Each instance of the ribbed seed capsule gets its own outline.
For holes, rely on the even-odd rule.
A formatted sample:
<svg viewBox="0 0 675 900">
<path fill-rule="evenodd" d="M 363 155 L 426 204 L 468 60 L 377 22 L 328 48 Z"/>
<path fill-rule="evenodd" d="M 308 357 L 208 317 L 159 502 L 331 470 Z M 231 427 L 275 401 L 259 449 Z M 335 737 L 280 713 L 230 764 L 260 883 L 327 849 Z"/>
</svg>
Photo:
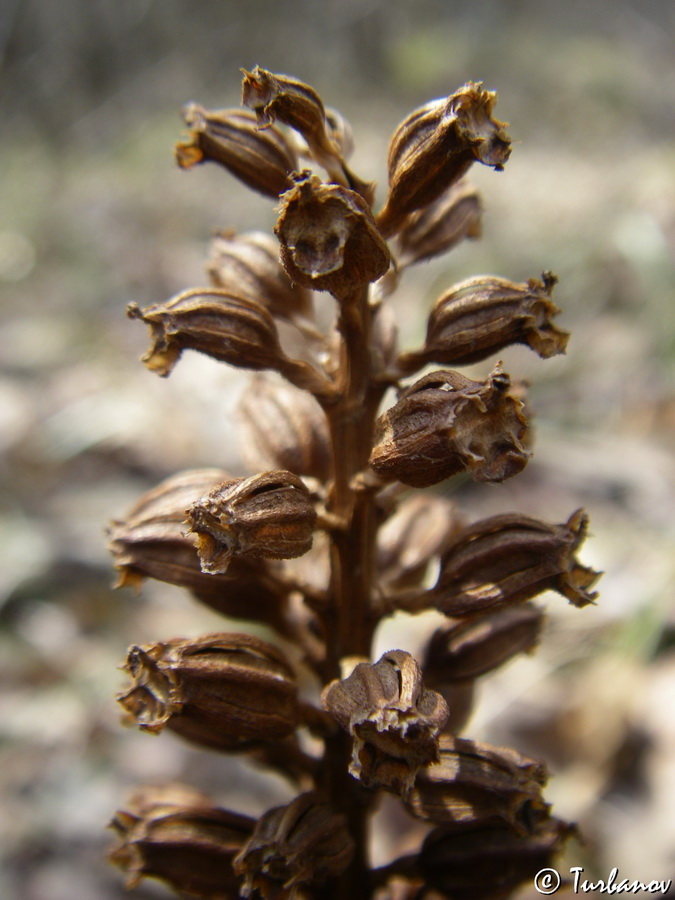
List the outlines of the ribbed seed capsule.
<svg viewBox="0 0 675 900">
<path fill-rule="evenodd" d="M 129 304 L 128 317 L 142 320 L 151 327 L 152 347 L 142 359 L 146 366 L 160 375 L 168 376 L 184 350 L 194 350 L 231 365 L 251 369 L 279 368 L 284 358 L 275 324 L 269 312 L 258 303 L 215 288 L 186 290 L 169 301 L 141 309 L 135 304 Z"/>
<path fill-rule="evenodd" d="M 418 368 L 428 362 L 456 365 L 466 365 L 480 361 L 513 344 L 526 344 L 544 359 L 565 352 L 569 335 L 555 326 L 550 319 L 560 311 L 551 298 L 553 288 L 557 282 L 556 276 L 549 272 L 544 272 L 541 279 L 532 278 L 524 283 L 514 283 L 505 279 L 491 276 L 473 278 L 456 285 L 437 300 L 430 314 L 425 345 L 418 353 L 404 354 L 399 361 L 405 372 L 410 364 Z"/>
<path fill-rule="evenodd" d="M 192 504 L 186 512 L 188 528 L 197 535 L 197 547 L 203 571 L 213 574 L 225 573 L 232 557 L 259 557 L 271 559 L 288 559 L 300 556 L 311 549 L 316 519 L 316 512 L 308 489 L 298 476 L 288 471 L 269 471 L 250 477 L 226 481 Z"/>
<path fill-rule="evenodd" d="M 466 529 L 443 555 L 437 583 L 429 593 L 429 603 L 449 616 L 463 616 L 493 611 L 529 600 L 548 589 L 554 590 L 566 597 L 575 606 L 582 607 L 593 602 L 597 595 L 589 590 L 601 574 L 580 564 L 574 555 L 587 534 L 588 518 L 583 510 L 576 510 L 565 524 L 554 525 L 516 513 L 495 516 L 478 522 Z"/>
<path fill-rule="evenodd" d="M 533 809 L 546 809 L 542 796 L 542 787 L 546 784 L 547 774 L 543 764 L 507 748 L 501 748 L 462 738 L 446 736 L 440 739 L 439 761 L 420 772 L 406 801 L 406 806 L 414 816 L 439 824 L 481 825 L 501 819 L 518 830 L 526 832 Z"/>
<path fill-rule="evenodd" d="M 467 182 L 462 181 L 450 186 L 432 203 L 420 210 L 409 215 L 397 236 L 398 255 L 396 260 L 400 269 L 448 252 L 463 240 L 479 238 L 482 232 L 482 206 L 479 191 Z"/>
<path fill-rule="evenodd" d="M 326 419 L 317 402 L 307 392 L 301 391 L 282 381 L 261 374 L 252 378 L 240 401 L 242 454 L 250 469 L 278 468 L 288 470 L 298 475 L 314 477 L 326 482 L 330 474 L 331 456 Z"/>
<path fill-rule="evenodd" d="M 215 237 L 211 244 L 207 270 L 214 285 L 237 296 L 247 298 L 266 308 L 273 316 L 293 321 L 299 317 L 309 320 L 312 316 L 312 298 L 307 290 L 291 283 L 279 261 L 279 245 L 272 235 L 262 232 L 251 232 L 240 234 L 224 232 Z"/>
<path fill-rule="evenodd" d="M 236 898 L 239 894 L 239 880 L 232 867 L 233 860 L 253 831 L 255 820 L 247 816 L 212 806 L 207 798 L 190 789 L 173 786 L 168 788 L 144 788 L 135 793 L 125 808 L 117 812 L 110 825 L 120 841 L 110 854 L 111 861 L 127 874 L 126 888 L 131 890 L 145 877 L 160 880 L 182 895 L 198 898 Z"/>
<path fill-rule="evenodd" d="M 191 130 L 189 140 L 176 145 L 176 159 L 180 167 L 186 169 L 206 161 L 213 161 L 219 163 L 250 188 L 272 198 L 276 198 L 291 185 L 290 175 L 299 168 L 297 156 L 294 149 L 280 130 L 272 126 L 263 131 L 258 126 L 256 115 L 248 110 L 232 109 L 209 111 L 194 103 L 188 105 L 183 112 L 184 120 Z"/>
<path fill-rule="evenodd" d="M 148 732 L 158 733 L 167 727 L 191 742 L 223 751 L 238 751 L 262 741 L 272 741 L 285 737 L 293 732 L 299 721 L 297 690 L 294 675 L 284 655 L 274 646 L 251 635 L 231 633 L 219 633 L 192 640 L 179 639 L 130 648 L 124 668 L 133 681 L 131 687 L 116 697 L 129 715 L 129 720 Z"/>
<path fill-rule="evenodd" d="M 303 896 L 302 887 L 321 884 L 341 874 L 349 864 L 354 852 L 354 842 L 348 831 L 345 817 L 336 813 L 312 791 L 298 796 L 287 805 L 268 810 L 257 822 L 253 834 L 234 861 L 234 870 L 244 878 L 240 896 L 250 897 L 254 892 L 265 900 Z"/>
<path fill-rule="evenodd" d="M 429 833 L 422 846 L 418 861 L 418 865 L 427 885 L 456 900 L 507 900 L 519 886 L 530 885 L 538 872 L 549 870 L 562 850 L 565 842 L 575 831 L 573 826 L 542 813 L 537 816 L 529 834 L 523 834 L 505 823 L 460 829 L 455 825 L 440 826 Z"/>
<path fill-rule="evenodd" d="M 358 193 L 340 185 L 323 183 L 317 176 L 304 171 L 296 180 L 296 185 L 282 196 L 280 204 L 280 215 L 275 231 L 281 245 L 281 260 L 291 281 L 308 288 L 330 292 L 338 298 L 346 297 L 362 286 L 372 282 L 384 275 L 390 264 L 390 254 L 386 243 L 376 227 L 370 208 Z"/>
<path fill-rule="evenodd" d="M 403 501 L 396 512 L 383 524 L 378 533 L 378 544 L 377 565 L 380 584 L 390 589 L 408 587 L 421 583 L 432 559 L 436 557 L 459 530 L 460 526 L 456 509 L 447 499 L 431 495 L 410 497 Z"/>
<path fill-rule="evenodd" d="M 332 181 L 346 186 L 359 193 L 368 203 L 372 202 L 374 185 L 363 181 L 348 169 L 343 157 L 345 148 L 349 152 L 349 137 L 345 127 L 333 113 L 327 116 L 324 105 L 318 93 L 310 85 L 284 74 L 275 74 L 256 66 L 252 72 L 242 69 L 244 77 L 242 83 L 242 103 L 255 111 L 259 123 L 264 130 L 279 121 L 296 130 L 306 142 L 310 153 L 314 160 L 326 169 Z"/>
<path fill-rule="evenodd" d="M 382 477 L 416 487 L 430 486 L 464 470 L 478 481 L 499 482 L 520 472 L 530 457 L 524 446 L 527 440 L 527 426 L 523 402 L 511 392 L 510 378 L 498 365 L 485 382 L 474 381 L 454 371 L 444 370 L 431 373 L 416 382 L 402 394 L 398 402 L 377 420 L 375 428 L 375 444 L 369 464 Z"/>
<path fill-rule="evenodd" d="M 446 703 L 440 695 L 423 687 L 421 670 L 413 657 L 405 651 L 396 650 L 385 653 L 376 664 L 359 663 L 347 679 L 333 681 L 323 690 L 322 705 L 354 740 L 350 773 L 367 787 L 379 787 L 405 796 L 412 786 L 418 770 L 438 760 L 438 737 L 447 720 L 449 712 Z"/>
<path fill-rule="evenodd" d="M 138 589 L 145 578 L 151 578 L 188 589 L 202 602 L 226 616 L 274 624 L 283 608 L 285 592 L 271 576 L 268 565 L 261 561 L 233 560 L 227 574 L 211 575 L 202 570 L 196 546 L 196 537 L 185 533 L 185 510 L 190 504 L 227 479 L 227 473 L 217 469 L 199 469 L 180 473 L 165 480 L 151 490 L 142 495 L 124 519 L 114 521 L 109 528 L 109 544 L 119 576 L 117 587 L 129 586 Z"/>
<path fill-rule="evenodd" d="M 388 161 L 389 191 L 385 206 L 376 218 L 383 236 L 388 237 L 399 231 L 409 214 L 432 203 L 448 188 L 464 175 L 473 162 L 477 161 L 500 170 L 510 155 L 510 141 L 505 124 L 492 118 L 492 111 L 497 99 L 496 94 L 482 89 L 482 84 L 469 82 L 448 98 L 435 100 L 414 111 L 399 125 L 390 142 Z"/>
<path fill-rule="evenodd" d="M 427 646 L 423 666 L 426 682 L 437 690 L 442 685 L 475 679 L 501 666 L 520 653 L 529 653 L 537 646 L 544 621 L 544 612 L 528 602 L 520 606 L 506 608 L 477 619 L 458 620 L 435 631 Z"/>
</svg>

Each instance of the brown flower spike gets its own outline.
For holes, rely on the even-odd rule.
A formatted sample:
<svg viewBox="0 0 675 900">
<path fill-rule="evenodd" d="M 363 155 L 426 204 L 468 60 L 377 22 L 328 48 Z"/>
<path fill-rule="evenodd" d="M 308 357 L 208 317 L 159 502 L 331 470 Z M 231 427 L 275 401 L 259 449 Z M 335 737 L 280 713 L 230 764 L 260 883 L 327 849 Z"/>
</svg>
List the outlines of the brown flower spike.
<svg viewBox="0 0 675 900">
<path fill-rule="evenodd" d="M 467 496 L 442 484 L 456 475 L 494 484 L 519 475 L 532 455 L 531 432 L 522 384 L 495 365 L 468 375 L 456 369 L 482 362 L 514 343 L 529 345 L 543 360 L 565 351 L 568 335 L 555 325 L 554 274 L 519 282 L 491 275 L 467 279 L 442 291 L 429 313 L 423 346 L 401 352 L 393 294 L 409 268 L 481 235 L 482 199 L 463 178 L 475 161 L 501 171 L 512 150 L 505 124 L 492 117 L 497 96 L 473 81 L 414 110 L 396 129 L 389 144 L 387 192 L 378 207 L 373 186 L 347 168 L 353 138 L 348 124 L 308 83 L 257 67 L 243 73 L 243 110 L 207 110 L 193 103 L 183 113 L 190 132 L 175 154 L 183 170 L 210 160 L 279 205 L 274 233 L 219 231 L 211 244 L 207 285 L 128 313 L 151 328 L 151 346 L 143 360 L 151 371 L 167 376 L 187 349 L 254 374 L 238 405 L 245 470 L 195 469 L 163 480 L 109 527 L 110 546 L 121 585 L 139 586 L 148 578 L 185 588 L 227 619 L 238 618 L 237 631 L 132 645 L 124 666 L 131 682 L 118 698 L 129 722 L 154 735 L 167 729 L 202 749 L 243 756 L 243 763 L 280 775 L 293 793 L 280 804 L 264 803 L 263 789 L 237 812 L 182 787 L 139 791 L 112 821 L 119 842 L 111 854 L 133 888 L 143 877 L 158 878 L 182 896 L 213 900 L 505 900 L 554 860 L 575 828 L 553 817 L 545 798 L 546 766 L 511 749 L 457 735 L 470 720 L 480 678 L 537 647 L 545 612 L 529 602 L 547 590 L 558 591 L 578 608 L 594 602 L 597 573 L 576 558 L 587 531 L 587 515 L 580 510 L 558 525 L 512 511 L 473 523 Z M 433 612 L 435 623 L 418 662 L 399 636 L 402 649 L 374 652 L 383 619 L 396 612 Z M 373 870 L 369 851 L 380 844 L 375 815 L 383 791 L 399 806 L 390 862 Z M 269 641 L 270 633 L 283 638 L 283 650 Z M 439 485 L 438 493 L 404 490 Z"/>
</svg>

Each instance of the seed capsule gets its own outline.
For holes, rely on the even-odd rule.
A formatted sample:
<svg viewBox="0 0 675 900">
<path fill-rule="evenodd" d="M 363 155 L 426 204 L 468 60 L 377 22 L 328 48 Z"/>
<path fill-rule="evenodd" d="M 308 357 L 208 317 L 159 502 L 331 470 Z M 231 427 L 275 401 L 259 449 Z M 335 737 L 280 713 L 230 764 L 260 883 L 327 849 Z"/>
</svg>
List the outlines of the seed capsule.
<svg viewBox="0 0 675 900">
<path fill-rule="evenodd" d="M 304 171 L 296 180 L 296 185 L 282 196 L 280 204 L 280 216 L 275 230 L 281 245 L 281 260 L 291 281 L 308 288 L 330 292 L 338 298 L 344 298 L 360 287 L 376 280 L 385 274 L 390 264 L 390 254 L 386 243 L 377 229 L 369 207 L 358 193 L 339 185 L 323 183 L 317 176 Z"/>
<path fill-rule="evenodd" d="M 127 874 L 126 888 L 133 889 L 145 877 L 159 879 L 182 895 L 197 898 L 236 898 L 239 894 L 239 880 L 232 868 L 233 860 L 253 831 L 255 820 L 247 816 L 212 806 L 207 798 L 189 789 L 174 786 L 169 788 L 145 788 L 135 794 L 125 809 L 117 812 L 110 825 L 120 841 L 110 854 L 110 860 Z"/>
<path fill-rule="evenodd" d="M 129 715 L 129 719 L 142 729 L 157 734 L 166 727 L 190 741 L 203 746 L 225 751 L 237 751 L 262 741 L 271 741 L 285 737 L 293 732 L 299 721 L 296 684 L 293 672 L 283 654 L 274 646 L 251 635 L 222 633 L 191 640 L 174 640 L 130 648 L 124 668 L 132 679 L 132 687 L 116 697 Z"/>
<path fill-rule="evenodd" d="M 406 651 L 396 650 L 385 653 L 376 664 L 359 663 L 349 677 L 341 681 L 334 681 L 325 688 L 322 697 L 323 706 L 352 737 L 354 741 L 350 773 L 367 787 L 379 787 L 405 796 L 412 786 L 418 770 L 438 760 L 438 737 L 450 713 L 441 695 L 425 688 L 422 682 L 422 673 L 415 659 Z"/>
<path fill-rule="evenodd" d="M 475 679 L 501 666 L 520 653 L 529 653 L 537 646 L 544 620 L 543 611 L 527 602 L 521 606 L 506 608 L 478 619 L 458 620 L 434 632 L 427 646 L 423 668 L 427 682 L 436 689 L 440 689 L 440 685 Z"/>
<path fill-rule="evenodd" d="M 475 828 L 458 829 L 456 825 L 441 826 L 430 832 L 423 844 L 418 860 L 419 868 L 429 886 L 456 900 L 507 900 L 519 886 L 532 883 L 537 873 L 550 868 L 563 848 L 565 842 L 575 831 L 574 826 L 540 813 L 529 834 L 523 834 L 504 823 Z"/>
<path fill-rule="evenodd" d="M 271 126 L 263 131 L 258 127 L 256 115 L 248 110 L 230 109 L 219 111 L 208 111 L 193 103 L 184 108 L 183 117 L 191 131 L 188 141 L 177 144 L 175 152 L 179 167 L 186 169 L 206 161 L 213 161 L 219 163 L 250 188 L 272 198 L 276 198 L 291 185 L 290 175 L 299 168 L 296 152 L 278 128 Z"/>
<path fill-rule="evenodd" d="M 431 373 L 416 382 L 402 394 L 400 400 L 377 420 L 375 428 L 375 444 L 369 464 L 382 477 L 416 487 L 430 486 L 465 470 L 477 481 L 500 482 L 520 472 L 530 457 L 524 446 L 527 439 L 527 422 L 523 413 L 524 405 L 510 390 L 510 378 L 498 365 L 485 382 L 473 381 L 457 372 L 443 370 Z"/>
<path fill-rule="evenodd" d="M 202 602 L 226 616 L 275 624 L 283 607 L 285 593 L 268 570 L 268 565 L 259 559 L 253 562 L 238 558 L 232 562 L 226 574 L 211 575 L 202 570 L 196 546 L 196 537 L 185 533 L 185 508 L 229 477 L 219 469 L 201 469 L 180 473 L 165 480 L 151 490 L 142 495 L 124 519 L 113 522 L 109 529 L 109 547 L 120 575 L 116 587 L 130 586 L 138 589 L 144 578 L 151 578 L 188 589 Z"/>
<path fill-rule="evenodd" d="M 455 365 L 467 365 L 480 361 L 512 344 L 527 344 L 544 359 L 565 351 L 569 335 L 555 326 L 550 319 L 560 311 L 550 298 L 557 279 L 551 272 L 544 272 L 541 280 L 533 278 L 524 283 L 516 284 L 505 279 L 489 276 L 471 279 L 456 285 L 437 300 L 430 314 L 425 345 L 418 354 L 404 355 L 400 361 L 403 370 L 411 361 L 418 368 L 427 362 L 434 362 Z"/>
<path fill-rule="evenodd" d="M 381 584 L 389 589 L 411 587 L 422 582 L 432 559 L 437 556 L 459 530 L 458 514 L 453 505 L 444 498 L 429 495 L 411 497 L 403 501 L 398 509 L 381 527 L 378 534 L 378 571 Z"/>
<path fill-rule="evenodd" d="M 284 559 L 299 557 L 311 549 L 316 519 L 316 512 L 308 489 L 299 477 L 288 471 L 269 471 L 250 477 L 226 481 L 192 504 L 186 513 L 190 531 L 197 535 L 197 547 L 203 571 L 213 574 L 225 573 L 233 556 Z"/>
<path fill-rule="evenodd" d="M 307 392 L 301 391 L 284 382 L 260 374 L 252 378 L 242 396 L 239 409 L 241 416 L 242 453 L 250 469 L 255 470 L 273 468 L 288 470 L 298 475 L 314 477 L 326 482 L 329 476 L 331 464 L 331 456 L 326 419 L 317 402 Z"/>
<path fill-rule="evenodd" d="M 243 877 L 241 897 L 260 896 L 265 900 L 286 897 L 304 896 L 303 887 L 318 885 L 341 874 L 350 863 L 354 850 L 354 842 L 349 834 L 344 816 L 336 813 L 312 791 L 300 795 L 287 805 L 268 810 L 257 822 L 253 833 L 234 861 L 235 871 Z"/>
<path fill-rule="evenodd" d="M 518 830 L 526 832 L 533 808 L 546 809 L 541 792 L 548 778 L 543 764 L 511 750 L 462 738 L 446 736 L 440 740 L 439 761 L 420 772 L 406 802 L 409 811 L 417 817 L 439 824 L 451 823 L 476 825 L 499 820 L 505 821 Z"/>
<path fill-rule="evenodd" d="M 251 232 L 238 235 L 224 232 L 215 237 L 211 244 L 209 260 L 207 266 L 209 275 L 214 285 L 238 297 L 245 297 L 266 308 L 273 316 L 292 321 L 299 319 L 310 319 L 313 313 L 311 296 L 307 290 L 291 283 L 279 261 L 279 245 L 272 235 L 262 232 Z"/>
<path fill-rule="evenodd" d="M 497 98 L 495 93 L 483 90 L 481 84 L 469 82 L 448 98 L 432 101 L 412 113 L 399 125 L 390 142 L 388 161 L 389 191 L 385 205 L 377 217 L 377 223 L 382 235 L 388 237 L 399 231 L 408 215 L 434 202 L 446 189 L 459 180 L 476 160 L 500 171 L 510 155 L 510 141 L 505 124 L 492 118 L 492 111 Z"/>
<path fill-rule="evenodd" d="M 412 265 L 447 252 L 465 239 L 476 239 L 482 234 L 482 205 L 478 190 L 466 182 L 462 181 L 450 186 L 432 203 L 420 210 L 409 215 L 397 236 L 398 253 L 397 262 L 400 268 Z"/>
<path fill-rule="evenodd" d="M 429 594 L 429 603 L 449 616 L 463 616 L 493 611 L 532 599 L 549 588 L 565 596 L 575 606 L 582 607 L 593 602 L 597 594 L 589 591 L 601 574 L 580 564 L 574 554 L 585 538 L 589 519 L 583 510 L 577 510 L 565 524 L 554 525 L 516 513 L 495 516 L 481 521 L 467 528 L 443 554 L 437 583 Z"/>
<path fill-rule="evenodd" d="M 141 359 L 149 369 L 163 376 L 169 375 L 184 350 L 194 350 L 231 365 L 251 369 L 280 368 L 284 357 L 274 320 L 266 309 L 253 301 L 232 295 L 227 291 L 213 288 L 187 290 L 168 301 L 141 310 L 135 303 L 128 306 L 128 317 L 142 320 L 151 327 L 152 347 Z"/>
<path fill-rule="evenodd" d="M 343 157 L 349 153 L 349 133 L 344 121 L 332 111 L 327 115 L 324 105 L 319 95 L 312 87 L 290 76 L 272 73 L 256 66 L 251 73 L 243 69 L 242 103 L 255 111 L 260 126 L 265 130 L 278 120 L 296 130 L 303 138 L 313 159 L 326 169 L 332 181 L 350 188 L 360 194 L 370 204 L 374 193 L 374 185 L 363 181 L 348 169 Z"/>
</svg>

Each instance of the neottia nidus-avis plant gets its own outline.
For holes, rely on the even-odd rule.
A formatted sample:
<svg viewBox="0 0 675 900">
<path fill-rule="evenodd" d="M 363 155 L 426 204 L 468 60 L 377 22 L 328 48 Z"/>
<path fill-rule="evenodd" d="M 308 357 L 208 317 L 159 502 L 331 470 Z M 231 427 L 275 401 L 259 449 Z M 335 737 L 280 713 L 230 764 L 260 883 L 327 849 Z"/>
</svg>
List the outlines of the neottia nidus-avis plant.
<svg viewBox="0 0 675 900">
<path fill-rule="evenodd" d="M 143 360 L 149 369 L 166 377 L 188 349 L 254 373 L 241 401 L 241 437 L 251 474 L 241 477 L 215 468 L 186 471 L 161 482 L 110 528 L 110 545 L 121 585 L 138 586 L 147 577 L 180 586 L 242 629 L 130 647 L 125 665 L 130 685 L 118 698 L 130 721 L 153 734 L 168 728 L 190 742 L 281 773 L 293 784 L 295 798 L 259 817 L 217 806 L 188 787 L 141 788 L 111 823 L 119 839 L 111 859 L 125 870 L 129 888 L 146 876 L 162 880 L 183 897 L 356 900 L 448 897 L 457 900 L 502 900 L 552 862 L 574 827 L 554 817 L 542 794 L 547 776 L 543 762 L 460 735 L 470 710 L 475 680 L 521 653 L 532 651 L 540 637 L 543 612 L 532 600 L 551 589 L 579 608 L 592 602 L 597 574 L 575 558 L 587 530 L 587 516 L 578 509 L 563 523 L 549 523 L 514 512 L 468 523 L 442 494 L 427 489 L 461 473 L 481 482 L 501 482 L 522 472 L 532 453 L 524 391 L 493 358 L 478 381 L 456 368 L 485 362 L 513 343 L 526 344 L 544 359 L 565 351 L 568 335 L 553 324 L 555 276 L 550 271 L 521 283 L 490 275 L 450 286 L 432 306 L 422 347 L 400 350 L 390 298 L 407 269 L 480 234 L 482 203 L 465 176 L 475 162 L 501 171 L 512 149 L 506 127 L 492 116 L 497 96 L 475 82 L 415 110 L 399 125 L 389 143 L 387 196 L 378 209 L 374 188 L 349 169 L 350 128 L 307 84 L 257 67 L 243 78 L 243 108 L 209 111 L 193 103 L 183 112 L 190 136 L 176 147 L 177 164 L 186 169 L 211 160 L 278 205 L 275 234 L 221 232 L 212 243 L 206 284 L 144 309 L 130 304 L 129 315 L 150 327 L 150 346 Z M 370 653 L 378 623 L 397 612 L 419 613 L 432 608 L 446 617 L 419 660 L 398 647 L 373 660 Z M 386 791 L 400 802 L 400 853 L 378 868 L 370 866 L 373 815 Z M 278 645 L 257 635 L 263 625 L 279 638 Z M 404 822 L 422 836 L 413 847 Z"/>
</svg>

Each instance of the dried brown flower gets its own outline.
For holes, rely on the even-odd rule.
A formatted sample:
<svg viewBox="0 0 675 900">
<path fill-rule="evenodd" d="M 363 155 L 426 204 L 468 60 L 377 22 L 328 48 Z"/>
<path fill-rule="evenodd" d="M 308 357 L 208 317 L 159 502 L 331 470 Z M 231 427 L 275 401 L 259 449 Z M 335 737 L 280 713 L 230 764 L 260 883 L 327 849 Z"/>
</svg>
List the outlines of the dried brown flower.
<svg viewBox="0 0 675 900">
<path fill-rule="evenodd" d="M 226 472 L 216 469 L 200 469 L 181 473 L 165 480 L 141 497 L 124 519 L 114 521 L 109 529 L 109 546 L 119 572 L 118 587 L 129 586 L 138 589 L 146 577 L 189 589 L 201 601 L 227 616 L 277 624 L 285 594 L 283 587 L 260 559 L 253 564 L 239 557 L 231 563 L 227 574 L 207 574 L 202 569 L 196 545 L 196 536 L 186 533 L 185 511 L 189 505 L 229 478 Z"/>
<path fill-rule="evenodd" d="M 375 664 L 359 663 L 348 678 L 331 683 L 324 689 L 322 704 L 354 740 L 350 772 L 366 786 L 379 787 L 405 795 L 411 789 L 417 770 L 438 759 L 437 739 L 448 717 L 448 708 L 439 694 L 424 688 L 421 669 L 413 657 L 405 651 L 395 650 L 387 653 Z"/>
<path fill-rule="evenodd" d="M 454 286 L 437 300 L 429 316 L 426 343 L 419 352 L 402 355 L 399 364 L 404 371 L 414 370 L 429 362 L 457 365 L 466 365 L 480 361 L 510 345 L 519 343 L 528 345 L 542 357 L 547 358 L 565 351 L 569 335 L 555 326 L 549 319 L 560 311 L 550 298 L 557 279 L 551 272 L 544 272 L 541 280 L 532 278 L 525 283 L 518 284 L 492 276 L 473 278 Z"/>
<path fill-rule="evenodd" d="M 250 897 L 255 890 L 265 900 L 281 897 L 295 898 L 302 890 L 303 886 L 316 886 L 341 874 L 349 863 L 354 853 L 354 843 L 348 831 L 345 817 L 335 813 L 313 791 L 299 795 L 288 805 L 268 810 L 257 822 L 253 833 L 234 861 L 235 872 L 243 876 L 242 897 Z"/>
<path fill-rule="evenodd" d="M 339 185 L 322 183 L 318 177 L 305 172 L 297 178 L 295 186 L 281 196 L 279 220 L 275 230 L 281 244 L 281 259 L 291 281 L 308 288 L 330 292 L 339 298 L 349 296 L 354 290 L 380 278 L 389 268 L 390 254 L 386 243 L 375 226 L 371 210 L 358 193 Z"/>
<path fill-rule="evenodd" d="M 397 245 L 399 249 L 397 260 L 399 268 L 409 266 L 447 252 L 464 239 L 476 239 L 482 235 L 482 205 L 478 191 L 466 182 L 460 181 L 447 189 L 434 201 L 420 210 L 409 215 L 397 235 Z"/>
<path fill-rule="evenodd" d="M 313 477 L 325 482 L 330 476 L 331 454 L 328 431 L 322 410 L 312 396 L 295 388 L 285 382 L 274 380 L 262 373 L 252 378 L 240 401 L 242 452 L 251 470 L 271 468 L 286 469 L 298 475 Z"/>
<path fill-rule="evenodd" d="M 110 855 L 110 860 L 127 872 L 127 889 L 135 888 L 143 877 L 158 878 L 185 896 L 208 899 L 233 900 L 239 896 L 239 881 L 232 869 L 233 860 L 253 831 L 255 820 L 247 816 L 211 806 L 207 798 L 189 789 L 172 787 L 139 790 L 124 809 L 117 812 L 110 826 L 117 834 L 119 842 Z"/>
<path fill-rule="evenodd" d="M 485 382 L 474 381 L 457 372 L 443 370 L 431 373 L 417 381 L 402 394 L 398 402 L 379 418 L 375 427 L 375 443 L 369 463 L 382 478 L 399 480 L 405 484 L 417 487 L 433 485 L 459 472 L 467 471 L 478 481 L 500 482 L 520 472 L 526 464 L 530 456 L 525 447 L 527 423 L 523 413 L 523 403 L 510 390 L 510 378 L 498 365 Z"/>
<path fill-rule="evenodd" d="M 514 751 L 458 737 L 442 737 L 440 745 L 438 762 L 419 772 L 415 784 L 406 801 L 408 808 L 414 815 L 437 824 L 455 823 L 477 825 L 500 819 L 522 832 L 526 832 L 534 809 L 546 809 L 540 792 L 548 779 L 543 765 Z"/>
<path fill-rule="evenodd" d="M 197 549 L 203 571 L 212 574 L 225 574 L 233 556 L 287 559 L 299 557 L 311 549 L 316 520 L 316 513 L 309 491 L 302 480 L 291 472 L 281 470 L 266 472 L 247 478 L 229 480 L 217 486 L 191 505 L 186 513 L 190 531 L 197 535 Z"/>
<path fill-rule="evenodd" d="M 494 670 L 519 654 L 531 652 L 537 644 L 540 637 L 544 619 L 544 611 L 529 603 L 525 603 L 520 606 L 502 609 L 495 613 L 475 619 L 459 619 L 435 631 L 428 642 L 423 667 L 426 681 L 437 690 L 440 685 L 474 679 Z"/>
<path fill-rule="evenodd" d="M 290 174 L 298 169 L 298 160 L 294 149 L 280 130 L 271 126 L 263 132 L 257 127 L 256 115 L 246 110 L 236 109 L 209 112 L 193 102 L 183 110 L 184 120 L 191 130 L 189 140 L 176 145 L 176 159 L 181 168 L 187 169 L 206 161 L 218 162 L 249 187 L 265 195 L 276 198 L 291 185 Z"/>
<path fill-rule="evenodd" d="M 587 535 L 588 519 L 583 510 L 577 510 L 565 524 L 554 525 L 519 514 L 498 515 L 479 522 L 464 531 L 442 557 L 438 580 L 429 595 L 429 601 L 448 615 L 457 616 L 486 612 L 531 599 L 548 589 L 558 591 L 575 606 L 582 607 L 593 602 L 597 594 L 589 591 L 599 577 L 599 573 L 577 562 L 575 554 Z"/>
<path fill-rule="evenodd" d="M 312 319 L 312 298 L 307 290 L 290 282 L 279 261 L 279 246 L 273 236 L 264 232 L 252 232 L 241 234 L 222 232 L 212 240 L 207 270 L 214 285 L 237 296 L 245 297 L 266 308 L 273 316 L 294 322 Z"/>
<path fill-rule="evenodd" d="M 285 737 L 293 732 L 299 721 L 296 684 L 294 674 L 284 655 L 275 646 L 251 635 L 223 633 L 192 640 L 179 639 L 130 648 L 124 668 L 132 679 L 132 685 L 117 698 L 129 715 L 129 721 L 156 735 L 167 727 L 188 740 L 207 747 L 228 751 L 240 750 L 260 741 L 269 741 Z"/>
<path fill-rule="evenodd" d="M 500 170 L 510 156 L 510 139 L 505 130 L 506 125 L 492 118 L 492 112 L 497 98 L 495 93 L 483 89 L 481 84 L 469 82 L 448 98 L 433 101 L 414 111 L 399 125 L 390 142 L 388 162 L 389 176 L 389 191 L 385 205 L 377 217 L 378 227 L 387 238 L 400 229 L 407 215 L 432 203 L 448 188 L 463 176 L 475 160 Z"/>
<path fill-rule="evenodd" d="M 442 826 L 432 831 L 424 841 L 419 858 L 419 869 L 428 885 L 457 900 L 507 900 L 515 889 L 532 881 L 537 872 L 552 865 L 555 858 L 562 850 L 565 842 L 575 832 L 573 827 L 553 817 L 541 814 L 529 834 L 524 834 L 505 823 L 476 828 L 458 829 L 453 825 Z"/>
</svg>

